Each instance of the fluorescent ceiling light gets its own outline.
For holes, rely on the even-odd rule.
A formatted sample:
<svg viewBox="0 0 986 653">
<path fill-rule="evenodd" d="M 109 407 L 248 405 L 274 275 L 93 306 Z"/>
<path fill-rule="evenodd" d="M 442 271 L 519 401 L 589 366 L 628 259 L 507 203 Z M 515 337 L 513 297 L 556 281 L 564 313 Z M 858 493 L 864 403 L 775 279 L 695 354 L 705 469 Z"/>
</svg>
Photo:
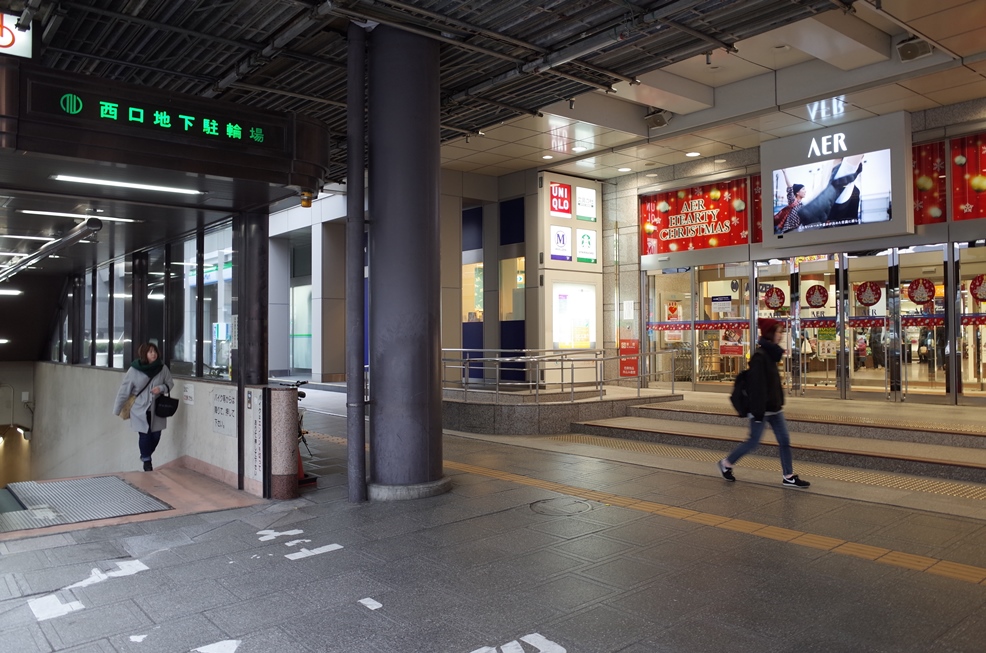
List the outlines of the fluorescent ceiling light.
<svg viewBox="0 0 986 653">
<path fill-rule="evenodd" d="M 0 238 L 20 239 L 25 240 L 49 241 L 53 241 L 56 239 L 52 237 L 31 236 L 27 235 L 5 234 L 0 234 Z"/>
<path fill-rule="evenodd" d="M 12 289 L 0 289 L 0 296 L 14 296 L 21 295 L 24 291 Z"/>
<path fill-rule="evenodd" d="M 148 295 L 148 299 L 159 300 L 164 300 L 165 298 L 164 294 L 158 294 L 152 293 Z"/>
<path fill-rule="evenodd" d="M 173 261 L 172 264 L 173 265 L 192 267 L 196 267 L 197 264 L 192 262 L 183 262 Z"/>
<path fill-rule="evenodd" d="M 86 219 L 92 217 L 97 217 L 93 215 L 73 213 L 17 209 L 20 213 L 36 215 L 41 215 L 57 217 L 67 217 L 77 219 Z M 105 216 L 100 215 L 98 219 L 104 221 L 132 223 L 137 220 Z"/>
<path fill-rule="evenodd" d="M 0 256 L 22 257 L 21 258 L 29 256 L 29 253 L 11 252 L 0 251 Z"/>
<path fill-rule="evenodd" d="M 699 152 L 690 152 L 686 153 L 687 158 L 688 157 L 696 157 L 701 156 L 701 153 Z"/>
<path fill-rule="evenodd" d="M 549 160 L 554 158 L 553 155 L 547 154 L 542 156 L 542 159 Z"/>
<path fill-rule="evenodd" d="M 62 181 L 125 188 L 143 190 L 148 190 L 181 194 L 194 195 L 200 195 L 205 193 L 203 191 L 163 186 L 150 185 L 126 182 L 120 181 L 78 177 L 66 175 L 55 175 L 51 178 L 57 181 Z"/>
<path fill-rule="evenodd" d="M 645 175 L 645 177 L 652 178 L 654 178 L 658 176 L 658 174 L 656 173 L 649 173 Z"/>
<path fill-rule="evenodd" d="M 573 153 L 580 153 L 586 151 L 588 148 L 584 146 L 575 146 L 571 148 Z"/>
<path fill-rule="evenodd" d="M 714 160 L 714 163 L 719 163 L 719 164 L 727 162 L 726 161 L 726 159 L 719 158 Z"/>
<path fill-rule="evenodd" d="M 8 344 L 9 342 L 9 340 L 7 339 L 0 339 L 0 344 Z"/>
<path fill-rule="evenodd" d="M 632 169 L 628 167 L 621 167 L 623 168 L 618 168 L 618 172 L 630 172 Z"/>
</svg>

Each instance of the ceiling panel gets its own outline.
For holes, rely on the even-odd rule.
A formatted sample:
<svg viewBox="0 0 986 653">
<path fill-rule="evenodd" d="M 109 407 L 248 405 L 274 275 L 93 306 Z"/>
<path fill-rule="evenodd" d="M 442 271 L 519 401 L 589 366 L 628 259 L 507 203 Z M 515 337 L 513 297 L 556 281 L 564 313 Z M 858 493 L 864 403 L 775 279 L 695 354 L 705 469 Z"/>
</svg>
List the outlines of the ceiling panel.
<svg viewBox="0 0 986 653">
<path fill-rule="evenodd" d="M 925 94 L 950 88 L 978 82 L 984 79 L 982 75 L 963 66 L 954 68 L 912 79 L 899 81 L 899 85 L 920 94 Z"/>
</svg>

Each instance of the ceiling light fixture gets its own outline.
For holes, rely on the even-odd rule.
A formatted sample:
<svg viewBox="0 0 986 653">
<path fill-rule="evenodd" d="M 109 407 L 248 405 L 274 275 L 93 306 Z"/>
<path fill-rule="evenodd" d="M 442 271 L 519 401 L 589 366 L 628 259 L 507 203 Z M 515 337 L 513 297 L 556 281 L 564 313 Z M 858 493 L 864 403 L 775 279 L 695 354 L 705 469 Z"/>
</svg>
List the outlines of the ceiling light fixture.
<svg viewBox="0 0 986 653">
<path fill-rule="evenodd" d="M 690 157 L 696 157 L 701 156 L 701 152 L 689 152 L 685 154 L 685 156 Z"/>
<path fill-rule="evenodd" d="M 574 110 L 575 106 L 575 100 L 573 99 L 569 99 L 569 108 L 570 110 Z"/>
<path fill-rule="evenodd" d="M 30 255 L 26 253 L 16 252 L 12 252 L 0 251 L 0 256 L 21 257 L 26 257 Z"/>
<path fill-rule="evenodd" d="M 18 209 L 18 212 L 26 214 L 51 216 L 54 217 L 67 217 L 77 219 L 85 219 L 91 217 L 86 214 L 32 210 L 28 210 Z M 130 223 L 138 222 L 136 220 L 123 218 L 99 216 L 99 220 L 104 221 Z"/>
<path fill-rule="evenodd" d="M 7 339 L 0 339 L 0 344 L 8 344 L 10 341 Z"/>
<path fill-rule="evenodd" d="M 0 296 L 15 296 L 23 294 L 23 291 L 14 289 L 0 289 Z"/>
<path fill-rule="evenodd" d="M 726 159 L 718 158 L 714 160 L 714 163 L 720 163 L 718 164 L 725 163 L 726 163 Z"/>
<path fill-rule="evenodd" d="M 135 183 L 111 180 L 89 178 L 66 175 L 55 175 L 51 177 L 53 180 L 124 188 L 142 190 L 148 190 L 181 194 L 194 195 L 201 195 L 205 192 L 197 190 Z"/>
<path fill-rule="evenodd" d="M 584 146 L 574 146 L 570 149 L 575 153 L 580 153 L 586 151 L 588 148 Z"/>
<path fill-rule="evenodd" d="M 654 178 L 658 176 L 658 174 L 656 173 L 649 173 L 645 175 L 645 177 L 652 178 Z"/>
<path fill-rule="evenodd" d="M 30 236 L 26 235 L 6 234 L 0 234 L 0 238 L 20 239 L 25 240 L 50 241 L 56 240 L 52 237 Z"/>
<path fill-rule="evenodd" d="M 546 160 L 550 160 L 554 158 L 552 155 L 547 154 L 542 156 L 542 159 Z"/>
<path fill-rule="evenodd" d="M 621 167 L 623 168 L 618 168 L 618 172 L 630 172 L 632 169 L 628 167 Z"/>
</svg>

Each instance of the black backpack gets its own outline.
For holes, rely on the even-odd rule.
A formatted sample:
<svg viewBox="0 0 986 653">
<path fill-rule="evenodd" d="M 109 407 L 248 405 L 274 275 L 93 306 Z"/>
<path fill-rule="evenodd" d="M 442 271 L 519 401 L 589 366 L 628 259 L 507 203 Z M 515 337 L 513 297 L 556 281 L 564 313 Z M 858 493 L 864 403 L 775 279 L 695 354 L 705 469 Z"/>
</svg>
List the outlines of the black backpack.
<svg viewBox="0 0 986 653">
<path fill-rule="evenodd" d="M 737 413 L 739 417 L 746 417 L 750 411 L 749 388 L 749 367 L 738 373 L 734 380 L 732 391 L 730 397 L 730 401 Z M 752 358 L 758 354 L 755 351 L 750 360 L 752 363 Z"/>
</svg>

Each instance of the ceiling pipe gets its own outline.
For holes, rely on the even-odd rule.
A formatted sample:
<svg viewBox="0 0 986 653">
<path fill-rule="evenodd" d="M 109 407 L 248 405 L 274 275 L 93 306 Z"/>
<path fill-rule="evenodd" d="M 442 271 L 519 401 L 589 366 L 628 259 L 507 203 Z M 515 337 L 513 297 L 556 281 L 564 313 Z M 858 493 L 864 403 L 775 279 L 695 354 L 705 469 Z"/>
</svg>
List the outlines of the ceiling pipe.
<svg viewBox="0 0 986 653">
<path fill-rule="evenodd" d="M 604 48 L 629 38 L 631 28 L 657 24 L 665 25 L 670 29 L 686 27 L 675 23 L 671 25 L 667 17 L 682 9 L 688 8 L 694 3 L 686 0 L 679 1 L 649 13 L 627 24 L 621 24 L 599 33 L 501 74 L 458 93 L 450 99 L 457 101 L 510 81 L 517 77 L 528 74 L 539 74 L 579 58 L 596 52 Z M 725 43 L 712 39 L 733 52 L 735 49 Z M 702 34 L 701 39 L 708 41 L 711 37 Z"/>
<path fill-rule="evenodd" d="M 27 31 L 30 29 L 32 20 L 40 7 L 42 0 L 30 0 L 25 6 L 20 16 L 15 24 L 15 28 L 20 31 Z"/>
<path fill-rule="evenodd" d="M 82 240 L 99 231 L 102 227 L 102 222 L 97 218 L 90 217 L 77 225 L 58 240 L 50 241 L 28 256 L 21 258 L 18 262 L 0 270 L 0 282 L 6 281 L 22 270 Z"/>
</svg>

